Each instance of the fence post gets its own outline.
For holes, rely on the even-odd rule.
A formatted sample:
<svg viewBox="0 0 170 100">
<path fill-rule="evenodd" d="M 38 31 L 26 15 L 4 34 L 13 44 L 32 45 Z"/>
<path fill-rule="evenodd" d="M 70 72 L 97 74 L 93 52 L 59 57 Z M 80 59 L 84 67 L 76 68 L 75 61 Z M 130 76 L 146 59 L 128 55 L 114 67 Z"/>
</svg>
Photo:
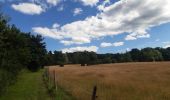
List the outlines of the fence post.
<svg viewBox="0 0 170 100">
<path fill-rule="evenodd" d="M 97 90 L 97 86 L 95 85 L 93 89 L 92 96 L 92 100 L 96 100 L 97 96 L 96 97 Z"/>
<path fill-rule="evenodd" d="M 55 70 L 53 72 L 53 81 L 54 83 L 53 83 L 55 87 Z"/>
<path fill-rule="evenodd" d="M 50 77 L 49 66 L 47 69 L 47 73 L 48 77 L 47 76 L 48 79 L 49 84 L 50 82 Z"/>
<path fill-rule="evenodd" d="M 56 77 L 56 73 L 54 69 L 54 86 L 56 91 L 57 89 L 57 83 L 56 80 L 57 82 Z"/>
</svg>

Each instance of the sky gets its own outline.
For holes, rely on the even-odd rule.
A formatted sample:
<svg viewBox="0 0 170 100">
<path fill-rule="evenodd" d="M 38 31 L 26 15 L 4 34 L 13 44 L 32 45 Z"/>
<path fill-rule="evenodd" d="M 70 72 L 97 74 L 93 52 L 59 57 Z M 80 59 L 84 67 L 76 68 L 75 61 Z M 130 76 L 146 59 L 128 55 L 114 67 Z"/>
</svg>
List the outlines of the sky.
<svg viewBox="0 0 170 100">
<path fill-rule="evenodd" d="M 89 51 L 93 51 L 99 53 L 112 53 L 125 52 L 135 48 L 141 49 L 147 47 L 164 47 L 162 48 L 170 47 L 170 0 L 0 0 L 1 11 L 10 17 L 10 24 L 15 24 L 21 31 L 26 32 L 30 32 L 35 35 L 38 34 L 43 36 L 48 51 L 53 51 L 55 50 L 64 52 Z"/>
</svg>

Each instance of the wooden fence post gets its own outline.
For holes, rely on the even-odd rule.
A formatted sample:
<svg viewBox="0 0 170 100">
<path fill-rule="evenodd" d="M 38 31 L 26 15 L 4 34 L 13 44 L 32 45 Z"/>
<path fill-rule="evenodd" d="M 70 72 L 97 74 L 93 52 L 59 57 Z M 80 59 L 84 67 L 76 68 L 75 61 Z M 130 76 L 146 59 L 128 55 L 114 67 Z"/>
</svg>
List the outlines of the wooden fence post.
<svg viewBox="0 0 170 100">
<path fill-rule="evenodd" d="M 54 83 L 54 87 L 56 84 L 55 73 L 55 69 L 53 73 L 53 76 L 54 80 L 53 78 Z"/>
<path fill-rule="evenodd" d="M 50 76 L 49 67 L 47 69 L 47 73 L 48 77 L 47 78 L 49 83 L 50 81 Z"/>
<path fill-rule="evenodd" d="M 97 96 L 96 97 L 97 90 L 97 86 L 95 85 L 93 89 L 92 96 L 92 100 L 96 100 Z"/>
</svg>

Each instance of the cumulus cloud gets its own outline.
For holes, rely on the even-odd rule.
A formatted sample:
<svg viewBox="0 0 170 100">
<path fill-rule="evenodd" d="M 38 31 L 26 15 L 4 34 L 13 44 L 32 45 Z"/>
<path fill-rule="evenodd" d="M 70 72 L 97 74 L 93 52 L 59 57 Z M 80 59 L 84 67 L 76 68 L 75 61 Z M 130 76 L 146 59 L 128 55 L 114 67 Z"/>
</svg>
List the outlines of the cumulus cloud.
<svg viewBox="0 0 170 100">
<path fill-rule="evenodd" d="M 44 36 L 50 37 L 56 39 L 62 39 L 63 38 L 60 34 L 60 32 L 59 34 L 57 29 L 50 29 L 46 27 L 35 27 L 37 28 L 32 28 L 32 30 L 36 33 L 38 33 Z"/>
<path fill-rule="evenodd" d="M 54 23 L 52 27 L 53 28 L 59 28 L 61 26 L 57 23 Z"/>
<path fill-rule="evenodd" d="M 57 10 L 60 11 L 64 10 L 64 6 L 63 5 L 59 6 L 57 5 L 61 2 L 66 0 L 27 0 L 27 2 L 24 1 L 26 0 L 4 0 L 4 2 L 9 2 L 13 3 L 17 2 L 21 1 L 19 2 L 23 2 L 25 3 L 13 4 L 11 6 L 12 8 L 17 11 L 21 12 L 25 14 L 33 15 L 37 14 L 37 15 L 42 13 L 43 12 L 47 11 L 47 9 L 49 9 L 54 6 L 57 6 Z"/>
<path fill-rule="evenodd" d="M 124 45 L 124 42 L 119 42 L 111 43 L 103 42 L 103 44 L 102 42 L 100 46 L 104 48 L 105 47 L 112 47 L 110 46 L 116 47 Z"/>
<path fill-rule="evenodd" d="M 136 40 L 138 38 L 150 38 L 150 34 L 141 34 L 134 33 L 127 35 L 125 38 L 125 40 Z"/>
<path fill-rule="evenodd" d="M 62 1 L 60 0 L 47 0 L 47 3 L 51 4 L 55 6 L 60 2 Z"/>
<path fill-rule="evenodd" d="M 112 46 L 116 46 L 115 47 L 124 45 L 124 42 L 116 42 L 112 44 L 114 45 Z"/>
<path fill-rule="evenodd" d="M 64 43 L 62 44 L 66 45 L 79 44 L 90 43 L 90 40 L 86 38 L 80 37 L 73 37 L 72 40 L 68 41 L 70 40 L 61 40 L 60 43 Z"/>
<path fill-rule="evenodd" d="M 90 51 L 95 52 L 99 51 L 98 50 L 98 47 L 94 46 L 91 46 L 87 47 L 75 47 L 62 49 L 63 54 L 64 53 L 68 52 L 66 53 L 78 52 L 87 51 L 92 52 Z"/>
<path fill-rule="evenodd" d="M 119 0 L 119 1 L 115 3 L 108 6 L 104 6 L 101 12 L 99 13 L 95 16 L 88 17 L 83 20 L 81 20 L 69 23 L 65 25 L 61 26 L 53 31 L 54 29 L 52 28 L 34 27 L 34 31 L 37 28 L 42 28 L 41 32 L 36 32 L 43 35 L 45 35 L 44 34 L 49 37 L 55 38 L 57 36 L 58 38 L 58 35 L 63 37 L 64 41 L 69 39 L 74 42 L 74 37 L 79 38 L 83 38 L 90 41 L 84 42 L 81 43 L 88 43 L 92 41 L 90 40 L 101 38 L 99 37 L 112 36 L 126 33 L 128 33 L 127 37 L 125 37 L 125 40 L 134 40 L 140 38 L 149 38 L 150 36 L 148 32 L 149 29 L 156 26 L 166 23 L 170 23 L 170 11 L 169 13 L 170 7 L 170 0 L 163 0 L 165 1 L 157 0 Z M 46 31 L 46 30 L 52 31 L 54 32 L 44 33 Z M 44 28 L 44 32 L 43 31 Z"/>
<path fill-rule="evenodd" d="M 136 40 L 137 38 L 133 36 L 130 34 L 131 35 L 127 35 L 125 39 L 126 40 Z"/>
<path fill-rule="evenodd" d="M 44 9 L 39 5 L 37 5 L 33 3 L 20 3 L 18 4 L 12 4 L 12 6 L 11 7 L 15 10 L 25 14 L 33 15 L 37 14 L 38 15 L 45 11 L 45 9 Z"/>
<path fill-rule="evenodd" d="M 75 16 L 80 14 L 84 11 L 80 8 L 75 8 L 73 12 L 74 17 Z"/>
<path fill-rule="evenodd" d="M 78 1 L 83 3 L 83 5 L 88 6 L 94 6 L 100 1 L 98 0 L 76 0 L 74 1 Z"/>
<path fill-rule="evenodd" d="M 103 44 L 102 42 L 100 46 L 103 47 L 108 47 L 112 46 L 112 43 L 103 42 Z"/>
</svg>

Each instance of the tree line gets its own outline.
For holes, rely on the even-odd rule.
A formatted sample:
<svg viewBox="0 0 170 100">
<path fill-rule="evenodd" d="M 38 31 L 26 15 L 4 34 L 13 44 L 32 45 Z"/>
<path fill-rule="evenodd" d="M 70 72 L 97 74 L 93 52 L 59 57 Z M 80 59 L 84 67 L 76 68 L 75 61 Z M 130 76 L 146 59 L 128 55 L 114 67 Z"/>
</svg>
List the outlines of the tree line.
<svg viewBox="0 0 170 100">
<path fill-rule="evenodd" d="M 0 14 L 0 94 L 1 94 L 5 91 L 7 87 L 15 82 L 17 78 L 17 76 L 22 69 L 28 69 L 31 71 L 36 71 L 45 65 L 45 61 L 46 49 L 44 41 L 43 43 L 43 38 L 39 35 L 31 35 L 30 33 L 26 33 L 22 32 L 13 25 L 10 25 L 9 26 L 7 17 L 3 14 Z"/>
<path fill-rule="evenodd" d="M 123 53 L 119 53 L 113 54 L 109 53 L 105 54 L 98 54 L 94 52 L 90 52 L 86 51 L 82 52 L 66 53 L 62 53 L 61 51 L 53 51 L 55 52 L 50 51 L 47 53 L 46 58 L 47 61 L 46 65 L 59 65 L 63 66 L 65 64 L 81 64 L 82 66 L 86 65 L 101 64 L 115 63 L 132 62 L 145 62 L 162 61 L 170 61 L 170 47 L 168 48 L 162 48 L 158 47 L 154 48 L 147 47 L 140 50 L 138 49 L 133 49 L 130 51 Z"/>
</svg>

